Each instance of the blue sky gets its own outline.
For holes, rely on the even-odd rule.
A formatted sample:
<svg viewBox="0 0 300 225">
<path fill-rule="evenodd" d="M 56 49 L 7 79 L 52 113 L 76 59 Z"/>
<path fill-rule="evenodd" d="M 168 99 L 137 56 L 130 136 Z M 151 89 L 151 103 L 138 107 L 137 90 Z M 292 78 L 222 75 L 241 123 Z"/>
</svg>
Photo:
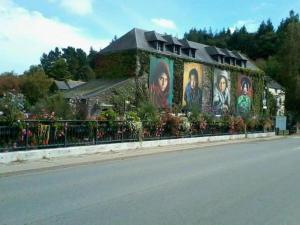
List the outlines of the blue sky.
<svg viewBox="0 0 300 225">
<path fill-rule="evenodd" d="M 211 27 L 213 31 L 228 27 L 232 29 L 245 25 L 249 31 L 255 31 L 262 20 L 270 19 L 276 27 L 283 18 L 287 17 L 291 9 L 300 12 L 300 1 L 266 0 L 259 1 L 225 0 L 212 1 L 204 0 L 125 0 L 0 0 L 0 73 L 6 71 L 13 71 L 20 73 L 29 68 L 30 65 L 39 63 L 39 59 L 43 52 L 48 52 L 56 46 L 61 47 L 72 46 L 84 49 L 87 52 L 91 45 L 97 50 L 106 46 L 114 35 L 121 36 L 134 27 L 172 34 L 181 38 L 186 31 L 193 27 L 198 28 Z"/>
</svg>

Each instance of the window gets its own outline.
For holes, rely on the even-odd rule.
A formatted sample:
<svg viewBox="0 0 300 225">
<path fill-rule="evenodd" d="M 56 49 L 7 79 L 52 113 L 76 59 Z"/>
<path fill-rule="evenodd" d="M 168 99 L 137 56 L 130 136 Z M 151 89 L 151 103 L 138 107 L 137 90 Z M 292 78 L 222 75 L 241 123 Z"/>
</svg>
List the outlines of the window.
<svg viewBox="0 0 300 225">
<path fill-rule="evenodd" d="M 220 60 L 220 64 L 221 62 L 223 65 L 224 61 L 224 57 L 221 55 L 219 56 Z"/>
<path fill-rule="evenodd" d="M 236 63 L 236 64 L 241 67 L 242 65 L 242 64 L 241 60 L 237 60 Z"/>
<path fill-rule="evenodd" d="M 160 51 L 164 51 L 164 43 L 159 41 L 157 43 L 157 50 Z"/>
<path fill-rule="evenodd" d="M 173 49 L 175 50 L 173 52 L 179 55 L 180 55 L 180 46 L 176 45 L 175 44 Z"/>
<path fill-rule="evenodd" d="M 196 50 L 194 49 L 190 49 L 190 57 L 195 58 L 195 54 Z"/>
<path fill-rule="evenodd" d="M 218 61 L 218 56 L 217 55 L 213 55 L 212 57 L 217 63 Z"/>
<path fill-rule="evenodd" d="M 231 62 L 231 61 L 229 57 L 225 57 L 225 63 L 229 64 L 230 66 Z"/>
<path fill-rule="evenodd" d="M 231 59 L 232 65 L 234 65 L 235 67 L 236 63 L 236 59 L 232 58 Z"/>
</svg>

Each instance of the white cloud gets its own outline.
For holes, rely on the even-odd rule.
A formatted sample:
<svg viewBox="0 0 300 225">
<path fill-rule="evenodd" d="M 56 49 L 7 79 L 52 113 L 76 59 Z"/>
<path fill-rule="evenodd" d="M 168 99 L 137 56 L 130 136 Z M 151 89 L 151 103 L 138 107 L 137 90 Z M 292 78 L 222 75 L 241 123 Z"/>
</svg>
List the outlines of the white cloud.
<svg viewBox="0 0 300 225">
<path fill-rule="evenodd" d="M 162 18 L 154 18 L 150 20 L 152 21 L 151 22 L 155 25 L 162 28 L 173 30 L 177 29 L 175 23 L 171 20 L 166 19 Z"/>
<path fill-rule="evenodd" d="M 34 11 L 28 11 L 27 9 L 20 7 L 10 0 L 1 0 L 0 3 L 0 47 L 1 51 L 0 58 L 0 72 L 13 70 L 16 72 L 21 73 L 31 65 L 34 64 L 38 64 L 42 53 L 47 52 L 56 47 L 64 47 L 71 46 L 88 51 L 91 45 L 95 49 L 99 49 L 105 47 L 109 42 L 109 40 L 96 39 L 85 34 L 83 30 L 67 24 L 55 19 L 45 17 L 40 12 Z"/>
<path fill-rule="evenodd" d="M 268 7 L 269 7 L 269 8 L 274 6 L 274 4 L 270 2 L 261 1 L 263 2 L 260 2 L 258 5 L 256 2 L 252 8 L 252 11 L 256 12 L 264 9 Z"/>
<path fill-rule="evenodd" d="M 244 26 L 246 27 L 248 32 L 253 32 L 257 31 L 259 24 L 259 23 L 254 20 L 250 20 L 252 19 L 248 20 L 241 20 L 237 21 L 234 25 L 230 27 L 230 31 L 233 32 L 237 29 L 242 28 L 240 27 Z"/>
<path fill-rule="evenodd" d="M 47 0 L 51 3 L 58 3 L 60 7 L 64 8 L 66 10 L 64 11 L 70 12 L 74 14 L 82 16 L 90 14 L 93 12 L 93 1 L 95 0 Z"/>
</svg>

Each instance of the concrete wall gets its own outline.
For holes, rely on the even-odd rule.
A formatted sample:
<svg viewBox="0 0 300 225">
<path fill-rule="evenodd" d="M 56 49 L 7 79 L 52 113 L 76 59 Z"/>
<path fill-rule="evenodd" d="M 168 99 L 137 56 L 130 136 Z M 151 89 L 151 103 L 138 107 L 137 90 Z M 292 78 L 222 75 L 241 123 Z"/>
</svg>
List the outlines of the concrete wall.
<svg viewBox="0 0 300 225">
<path fill-rule="evenodd" d="M 0 163 L 5 163 L 5 164 L 18 161 L 31 160 L 36 160 L 48 158 L 55 158 L 60 157 L 75 156 L 85 154 L 102 153 L 112 151 L 122 151 L 132 149 L 139 149 L 153 147 L 165 146 L 183 144 L 201 143 L 231 140 L 237 140 L 246 139 L 244 134 L 239 135 L 233 135 L 213 136 L 201 137 L 189 138 L 173 139 L 161 140 L 138 142 L 118 143 L 87 146 L 80 146 L 63 148 L 34 150 L 24 151 L 10 152 L 0 153 Z M 254 138 L 271 137 L 276 135 L 273 131 L 268 133 L 260 133 L 248 134 L 246 138 Z"/>
</svg>

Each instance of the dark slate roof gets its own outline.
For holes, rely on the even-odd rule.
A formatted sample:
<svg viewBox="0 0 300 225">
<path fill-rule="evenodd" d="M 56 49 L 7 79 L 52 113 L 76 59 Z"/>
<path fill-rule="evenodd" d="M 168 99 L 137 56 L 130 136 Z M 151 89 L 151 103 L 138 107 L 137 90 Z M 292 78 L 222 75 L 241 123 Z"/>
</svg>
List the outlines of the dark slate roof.
<svg viewBox="0 0 300 225">
<path fill-rule="evenodd" d="M 182 43 L 176 38 L 170 35 L 164 35 L 163 38 L 168 41 L 167 42 L 166 44 L 169 45 L 175 45 L 182 46 Z"/>
<path fill-rule="evenodd" d="M 85 82 L 81 81 L 76 81 L 72 80 L 62 81 L 54 80 L 55 83 L 59 91 L 60 90 L 67 90 L 72 89 L 78 86 L 85 84 Z"/>
<path fill-rule="evenodd" d="M 121 51 L 125 50 L 134 49 L 138 48 L 136 36 L 136 29 L 133 29 L 121 37 L 116 40 L 112 42 L 105 48 L 100 51 L 101 53 L 112 52 Z"/>
<path fill-rule="evenodd" d="M 285 88 L 277 82 L 270 77 L 269 76 L 265 76 L 265 79 L 267 83 L 267 87 L 270 88 L 276 89 L 285 90 Z"/>
<path fill-rule="evenodd" d="M 97 79 L 91 80 L 88 82 L 82 85 L 69 90 L 69 91 L 64 92 L 64 97 L 68 99 L 75 98 L 82 99 L 86 99 L 94 97 L 106 90 L 124 82 L 128 80 L 129 79 Z"/>
<path fill-rule="evenodd" d="M 182 43 L 182 48 L 191 49 L 197 49 L 195 45 L 194 46 L 195 42 L 188 41 L 187 39 L 183 39 L 179 41 Z"/>
<path fill-rule="evenodd" d="M 66 82 L 70 89 L 74 88 L 81 85 L 85 84 L 86 82 L 81 81 L 67 80 Z"/>
<path fill-rule="evenodd" d="M 232 51 L 232 52 L 236 57 L 236 58 L 246 61 L 248 60 L 247 57 L 246 57 L 241 53 L 237 51 Z"/>
<path fill-rule="evenodd" d="M 209 46 L 205 47 L 205 48 L 209 55 L 220 55 L 225 56 L 226 54 L 220 49 L 214 46 Z"/>
<path fill-rule="evenodd" d="M 68 90 L 69 88 L 69 86 L 63 81 L 54 80 L 56 87 L 57 85 L 58 90 Z"/>
<path fill-rule="evenodd" d="M 145 36 L 146 40 L 151 42 L 154 41 L 158 41 L 167 42 L 167 41 L 163 36 L 158 33 L 157 33 L 154 31 L 148 31 L 150 32 L 145 32 Z"/>
<path fill-rule="evenodd" d="M 130 31 L 115 41 L 102 50 L 101 49 L 100 54 L 107 54 L 120 51 L 129 50 L 134 50 L 138 49 L 143 50 L 150 52 L 162 54 L 163 55 L 192 60 L 215 65 L 220 65 L 221 63 L 216 62 L 211 56 L 206 47 L 213 47 L 215 51 L 225 56 L 225 53 L 219 48 L 198 43 L 194 42 L 184 39 L 178 40 L 182 45 L 182 49 L 195 49 L 195 58 L 192 58 L 183 51 L 180 55 L 172 52 L 167 49 L 166 48 L 164 52 L 154 49 L 149 40 L 154 40 L 151 38 L 147 39 L 146 36 L 149 35 L 155 35 L 158 40 L 162 41 L 161 37 L 166 42 L 168 41 L 163 38 L 163 36 L 153 31 L 148 31 L 136 28 L 135 28 Z M 252 62 L 243 55 L 236 51 L 232 51 L 232 54 L 236 56 L 236 58 L 246 61 L 246 68 L 255 70 L 259 70 Z"/>
<path fill-rule="evenodd" d="M 227 57 L 233 58 L 237 58 L 236 57 L 233 53 L 234 52 L 229 51 L 231 50 L 225 49 L 221 49 Z"/>
</svg>

